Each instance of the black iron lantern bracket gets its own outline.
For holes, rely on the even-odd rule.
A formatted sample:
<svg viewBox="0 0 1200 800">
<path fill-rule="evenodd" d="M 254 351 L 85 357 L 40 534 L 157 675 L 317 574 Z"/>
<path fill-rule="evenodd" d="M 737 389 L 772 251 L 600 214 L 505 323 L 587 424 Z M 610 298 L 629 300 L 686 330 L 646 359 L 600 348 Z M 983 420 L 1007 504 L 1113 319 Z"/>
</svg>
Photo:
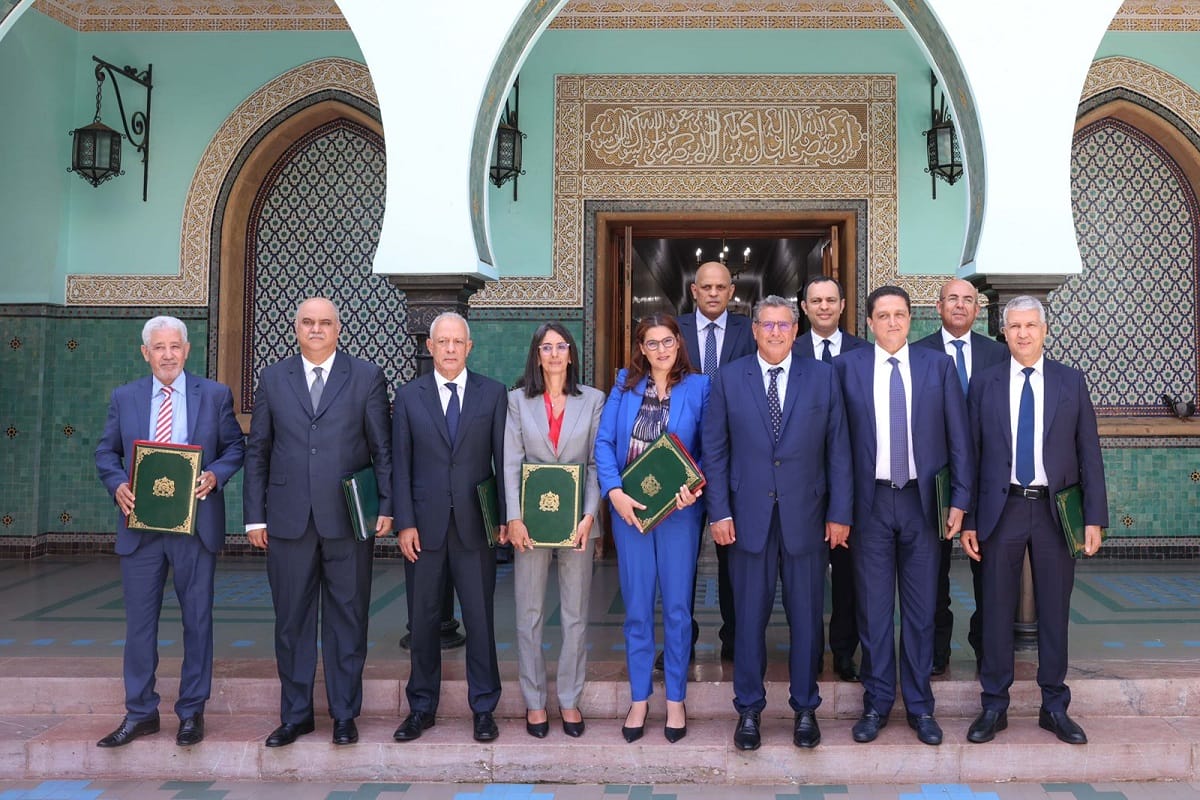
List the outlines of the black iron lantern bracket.
<svg viewBox="0 0 1200 800">
<path fill-rule="evenodd" d="M 494 185 L 499 188 L 509 180 L 513 180 L 513 200 L 517 201 L 518 176 L 526 174 L 523 168 L 523 141 L 527 136 L 518 128 L 519 102 L 519 76 L 514 83 L 514 103 L 511 109 L 506 97 L 504 111 L 499 122 L 494 139 L 493 162 L 490 168 L 490 177 Z"/>
<path fill-rule="evenodd" d="M 931 127 L 922 133 L 926 137 L 927 153 L 927 166 L 924 171 L 931 175 L 932 196 L 936 201 L 936 183 L 939 178 L 953 186 L 963 174 L 963 166 L 961 152 L 953 122 L 946 108 L 945 95 L 940 93 L 940 102 L 935 104 L 935 94 L 938 83 L 936 75 L 931 69 L 930 107 Z"/>
<path fill-rule="evenodd" d="M 73 136 L 89 135 L 93 159 L 92 163 L 80 163 L 80 146 L 75 147 L 70 171 L 75 171 L 94 186 L 124 172 L 120 168 L 120 153 L 119 134 L 101 123 L 101 94 L 106 75 L 110 77 L 117 102 L 125 137 L 141 155 L 143 167 L 143 202 L 147 200 L 152 80 L 152 63 L 143 72 L 132 66 L 119 67 L 93 55 L 97 85 L 95 118 L 92 125 L 71 132 Z M 131 115 L 127 115 L 118 78 L 123 77 L 146 89 L 145 110 L 135 110 Z M 109 144 L 108 136 L 116 140 L 110 144 L 112 158 L 101 164 L 96 163 L 97 151 Z"/>
</svg>

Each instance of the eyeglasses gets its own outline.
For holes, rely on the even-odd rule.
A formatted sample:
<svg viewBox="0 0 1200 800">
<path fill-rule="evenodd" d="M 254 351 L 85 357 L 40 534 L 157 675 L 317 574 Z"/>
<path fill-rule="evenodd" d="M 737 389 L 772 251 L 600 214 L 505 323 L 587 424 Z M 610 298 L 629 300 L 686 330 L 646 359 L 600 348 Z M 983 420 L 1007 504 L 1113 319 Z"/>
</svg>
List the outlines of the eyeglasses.
<svg viewBox="0 0 1200 800">
<path fill-rule="evenodd" d="M 790 331 L 794 323 L 787 321 L 762 321 L 754 323 L 769 333 L 773 333 L 777 331 L 781 333 L 786 333 Z"/>
<path fill-rule="evenodd" d="M 659 340 L 645 340 L 642 345 L 648 350 L 652 352 L 658 351 L 660 347 L 666 350 L 672 349 L 677 344 L 677 338 L 670 336 Z"/>
<path fill-rule="evenodd" d="M 565 353 L 569 351 L 570 347 L 569 343 L 564 341 L 562 342 L 541 344 L 538 349 L 542 355 L 549 356 L 556 352 L 561 353 Z"/>
</svg>

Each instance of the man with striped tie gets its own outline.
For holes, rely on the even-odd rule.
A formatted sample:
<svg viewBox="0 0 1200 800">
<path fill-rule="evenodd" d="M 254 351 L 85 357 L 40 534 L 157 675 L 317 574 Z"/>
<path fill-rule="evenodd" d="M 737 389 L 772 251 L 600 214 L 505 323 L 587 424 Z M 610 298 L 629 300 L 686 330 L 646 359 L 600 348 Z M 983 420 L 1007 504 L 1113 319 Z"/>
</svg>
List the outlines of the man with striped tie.
<svg viewBox="0 0 1200 800">
<path fill-rule="evenodd" d="M 161 316 L 150 319 L 143 327 L 141 352 L 152 373 L 113 391 L 104 430 L 94 455 L 100 478 L 119 508 L 115 550 L 120 559 L 126 619 L 123 667 L 127 714 L 118 728 L 97 742 L 98 747 L 117 747 L 159 730 L 159 696 L 155 691 L 159 618 L 167 573 L 170 568 L 182 619 L 184 651 L 178 699 L 174 709 L 180 720 L 176 741 L 179 746 L 197 745 L 204 737 L 203 711 L 211 689 L 213 641 L 212 614 L 215 559 L 224 542 L 225 522 L 223 487 L 242 466 L 245 452 L 242 433 L 234 415 L 231 390 L 224 385 L 183 371 L 189 350 L 186 326 L 178 318 Z M 202 446 L 202 472 L 195 490 L 198 500 L 195 536 L 130 531 L 125 519 L 135 507 L 128 471 L 134 440 L 145 440 Z"/>
<path fill-rule="evenodd" d="M 736 292 L 730 272 L 724 263 L 712 261 L 700 264 L 690 288 L 695 307 L 694 313 L 678 316 L 677 320 L 691 363 L 711 379 L 715 377 L 718 367 L 753 353 L 756 349 L 749 319 L 742 315 L 728 312 L 728 307 Z M 718 564 L 718 597 L 722 623 L 719 633 L 722 660 L 732 661 L 736 628 L 733 599 L 730 581 L 726 545 L 715 545 Z M 693 607 L 693 649 L 699 633 Z M 660 651 L 654 667 L 661 670 L 663 655 Z"/>
</svg>

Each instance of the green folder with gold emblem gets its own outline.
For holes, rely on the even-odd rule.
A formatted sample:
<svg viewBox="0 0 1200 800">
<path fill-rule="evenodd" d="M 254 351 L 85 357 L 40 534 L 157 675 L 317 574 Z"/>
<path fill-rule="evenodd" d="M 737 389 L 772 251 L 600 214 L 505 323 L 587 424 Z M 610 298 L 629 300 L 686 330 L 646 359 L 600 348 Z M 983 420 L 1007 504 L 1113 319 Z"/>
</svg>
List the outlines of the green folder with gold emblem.
<svg viewBox="0 0 1200 800">
<path fill-rule="evenodd" d="M 637 511 L 636 515 L 645 533 L 651 529 L 676 510 L 675 496 L 681 485 L 687 485 L 690 491 L 694 492 L 704 486 L 706 479 L 684 445 L 674 434 L 664 433 L 622 471 L 622 487 L 629 496 L 646 506 L 645 510 Z"/>
<path fill-rule="evenodd" d="M 939 525 L 938 536 L 939 540 L 945 540 L 951 499 L 951 485 L 949 465 L 946 465 L 936 473 L 935 478 L 936 499 L 939 515 Z"/>
<path fill-rule="evenodd" d="M 197 501 L 196 489 L 202 469 L 202 447 L 195 445 L 186 445 L 137 440 L 133 445 L 130 485 L 134 498 L 134 510 L 127 516 L 126 525 L 131 530 L 191 535 L 195 533 Z"/>
<path fill-rule="evenodd" d="M 534 545 L 540 547 L 573 547 L 575 530 L 582 516 L 582 499 L 585 465 L 580 463 L 558 463 L 544 464 L 523 462 L 521 466 L 521 485 L 520 490 L 521 518 Z"/>
<path fill-rule="evenodd" d="M 1060 525 L 1071 556 L 1077 558 L 1083 554 L 1086 542 L 1086 528 L 1083 512 L 1083 494 L 1080 484 L 1075 484 L 1055 493 L 1054 497 L 1058 512 Z M 1101 527 L 1101 542 L 1107 538 L 1107 531 Z"/>
<path fill-rule="evenodd" d="M 494 548 L 497 544 L 499 536 L 499 529 L 502 522 L 499 518 L 499 498 L 496 477 L 493 475 L 476 485 L 476 491 L 484 523 L 485 533 L 489 547 Z"/>
</svg>

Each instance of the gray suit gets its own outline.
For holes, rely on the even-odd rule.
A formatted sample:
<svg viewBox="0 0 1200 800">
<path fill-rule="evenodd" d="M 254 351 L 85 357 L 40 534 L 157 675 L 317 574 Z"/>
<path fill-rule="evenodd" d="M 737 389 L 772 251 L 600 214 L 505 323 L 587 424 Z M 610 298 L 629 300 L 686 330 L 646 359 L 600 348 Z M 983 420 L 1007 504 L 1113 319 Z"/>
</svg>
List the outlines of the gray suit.
<svg viewBox="0 0 1200 800">
<path fill-rule="evenodd" d="M 547 700 L 546 668 L 542 645 L 546 585 L 550 562 L 557 551 L 561 622 L 563 641 L 559 660 L 556 686 L 560 708 L 576 708 L 586 674 L 586 627 L 593 563 L 593 542 L 600 534 L 600 525 L 593 525 L 588 544 L 581 550 L 541 548 L 515 553 L 514 574 L 517 637 L 520 683 L 527 709 L 545 709 Z M 587 463 L 582 513 L 596 515 L 599 503 L 599 483 L 592 449 L 606 396 L 592 387 L 580 386 L 581 395 L 567 397 L 557 453 L 549 440 L 549 425 L 543 396 L 527 397 L 523 388 L 509 392 L 504 451 L 504 484 L 510 519 L 520 515 L 520 472 L 522 463 Z"/>
</svg>

